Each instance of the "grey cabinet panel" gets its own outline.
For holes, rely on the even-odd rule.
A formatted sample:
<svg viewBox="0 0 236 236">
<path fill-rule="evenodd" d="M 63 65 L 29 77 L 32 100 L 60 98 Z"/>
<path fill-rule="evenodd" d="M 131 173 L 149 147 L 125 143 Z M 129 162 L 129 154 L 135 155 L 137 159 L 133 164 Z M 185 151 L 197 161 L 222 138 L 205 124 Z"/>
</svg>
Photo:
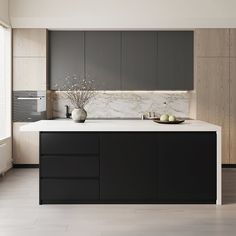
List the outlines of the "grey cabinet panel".
<svg viewBox="0 0 236 236">
<path fill-rule="evenodd" d="M 122 90 L 156 90 L 156 63 L 157 59 L 156 40 L 157 32 L 143 31 L 135 32 L 123 32 L 122 35 Z"/>
<path fill-rule="evenodd" d="M 121 32 L 115 32 L 110 31 L 104 32 L 100 31 L 100 32 L 93 31 L 91 32 L 85 32 L 85 64 L 86 78 L 91 79 L 89 80 L 94 80 L 96 89 L 99 90 L 120 90 L 121 88 L 120 74 L 121 54 Z"/>
<path fill-rule="evenodd" d="M 158 47 L 157 51 L 158 51 L 157 73 L 158 87 L 157 85 L 158 90 L 193 90 L 193 31 L 159 31 L 158 34 Z"/>
<path fill-rule="evenodd" d="M 70 76 L 84 77 L 84 32 L 78 31 L 51 31 L 50 34 L 50 66 L 49 70 L 50 82 L 50 89 L 57 89 L 57 84 L 61 89 L 65 83 L 65 77 L 69 75 Z"/>
<path fill-rule="evenodd" d="M 94 80 L 97 90 L 193 90 L 193 31 L 126 31 L 122 32 L 114 31 L 50 31 L 50 63 L 49 72 L 51 89 L 57 89 L 56 84 L 60 89 L 65 82 L 65 77 L 69 75 L 71 76 L 76 75 L 80 77 Z"/>
</svg>

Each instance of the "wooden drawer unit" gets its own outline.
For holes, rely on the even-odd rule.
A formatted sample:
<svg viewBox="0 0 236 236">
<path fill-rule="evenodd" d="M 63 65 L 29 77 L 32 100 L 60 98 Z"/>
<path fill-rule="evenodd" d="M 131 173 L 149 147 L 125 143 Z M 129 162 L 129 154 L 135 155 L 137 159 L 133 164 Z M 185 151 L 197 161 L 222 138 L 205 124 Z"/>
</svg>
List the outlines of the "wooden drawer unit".
<svg viewBox="0 0 236 236">
<path fill-rule="evenodd" d="M 40 199 L 41 197 L 40 203 L 70 203 L 89 202 L 98 201 L 99 199 L 99 180 L 95 179 L 41 179 L 40 192 Z"/>
<path fill-rule="evenodd" d="M 63 178 L 70 177 L 68 178 L 75 177 L 79 177 L 83 178 L 88 177 L 99 177 L 99 157 L 97 156 L 42 156 L 40 162 L 41 169 L 40 176 L 43 177 L 48 177 L 46 178 L 55 177 L 59 177 Z"/>
<path fill-rule="evenodd" d="M 47 155 L 53 154 L 51 155 L 59 154 L 63 155 L 86 154 L 97 154 L 99 151 L 99 137 L 98 135 L 94 133 L 90 133 L 62 132 L 42 132 L 40 138 L 40 151 L 41 155 L 49 154 Z"/>
</svg>

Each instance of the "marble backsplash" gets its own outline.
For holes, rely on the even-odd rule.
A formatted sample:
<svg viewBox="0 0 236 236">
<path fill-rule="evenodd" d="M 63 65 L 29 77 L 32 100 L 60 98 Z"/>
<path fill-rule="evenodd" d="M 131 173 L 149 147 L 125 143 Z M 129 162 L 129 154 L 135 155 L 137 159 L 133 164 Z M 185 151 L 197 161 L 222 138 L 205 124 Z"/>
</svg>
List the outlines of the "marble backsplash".
<svg viewBox="0 0 236 236">
<path fill-rule="evenodd" d="M 146 114 L 148 112 L 155 112 L 157 116 L 164 113 L 172 114 L 178 117 L 190 117 L 191 92 L 171 92 L 149 91 L 99 91 L 94 99 L 87 105 L 86 109 L 88 114 L 88 118 L 140 118 L 142 114 Z M 65 105 L 69 105 L 71 110 L 72 108 L 69 102 L 64 99 L 61 92 L 52 92 L 51 96 L 52 114 L 53 118 L 65 118 Z"/>
</svg>

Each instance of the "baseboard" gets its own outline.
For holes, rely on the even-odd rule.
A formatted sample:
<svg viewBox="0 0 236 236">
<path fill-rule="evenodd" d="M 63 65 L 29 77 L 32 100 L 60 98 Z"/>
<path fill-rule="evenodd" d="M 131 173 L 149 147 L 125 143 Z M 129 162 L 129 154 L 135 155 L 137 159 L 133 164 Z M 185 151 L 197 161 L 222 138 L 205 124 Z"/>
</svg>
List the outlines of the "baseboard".
<svg viewBox="0 0 236 236">
<path fill-rule="evenodd" d="M 39 168 L 39 164 L 13 164 L 13 168 Z"/>
<path fill-rule="evenodd" d="M 222 168 L 236 168 L 236 164 L 222 164 Z"/>
<path fill-rule="evenodd" d="M 6 168 L 2 170 L 1 169 L 0 175 L 4 176 L 6 173 L 7 172 L 11 169 L 13 165 L 12 166 L 12 162 L 9 162 Z"/>
</svg>

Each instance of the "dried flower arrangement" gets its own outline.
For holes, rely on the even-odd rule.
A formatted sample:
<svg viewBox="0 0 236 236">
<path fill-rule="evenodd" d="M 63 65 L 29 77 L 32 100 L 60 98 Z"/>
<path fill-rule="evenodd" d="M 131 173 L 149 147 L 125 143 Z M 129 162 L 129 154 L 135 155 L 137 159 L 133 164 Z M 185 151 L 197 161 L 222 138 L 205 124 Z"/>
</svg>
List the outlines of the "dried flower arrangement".
<svg viewBox="0 0 236 236">
<path fill-rule="evenodd" d="M 81 79 L 74 75 L 73 77 L 69 76 L 66 77 L 65 80 L 66 81 L 62 88 L 58 89 L 62 92 L 63 97 L 68 100 L 75 109 L 84 109 L 84 108 L 91 100 L 96 94 L 95 89 L 94 82 L 93 80 Z"/>
</svg>

